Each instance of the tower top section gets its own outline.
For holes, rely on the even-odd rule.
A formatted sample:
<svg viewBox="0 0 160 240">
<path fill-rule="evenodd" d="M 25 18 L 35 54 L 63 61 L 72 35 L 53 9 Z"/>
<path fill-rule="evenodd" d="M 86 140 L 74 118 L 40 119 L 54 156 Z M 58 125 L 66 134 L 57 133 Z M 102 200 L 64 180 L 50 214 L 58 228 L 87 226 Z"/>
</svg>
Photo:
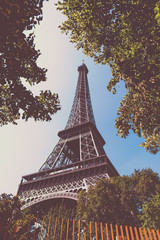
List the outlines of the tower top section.
<svg viewBox="0 0 160 240">
<path fill-rule="evenodd" d="M 80 72 L 81 71 L 85 71 L 87 75 L 88 73 L 88 69 L 84 63 L 82 65 L 78 67 L 78 71 Z"/>
<path fill-rule="evenodd" d="M 80 125 L 85 123 L 90 122 L 94 123 L 96 126 L 95 121 L 92 107 L 89 89 L 87 76 L 88 72 L 88 70 L 85 64 L 83 63 L 82 65 L 78 67 L 79 76 L 78 79 L 75 95 L 71 111 L 68 121 L 66 125 L 66 129 Z"/>
</svg>

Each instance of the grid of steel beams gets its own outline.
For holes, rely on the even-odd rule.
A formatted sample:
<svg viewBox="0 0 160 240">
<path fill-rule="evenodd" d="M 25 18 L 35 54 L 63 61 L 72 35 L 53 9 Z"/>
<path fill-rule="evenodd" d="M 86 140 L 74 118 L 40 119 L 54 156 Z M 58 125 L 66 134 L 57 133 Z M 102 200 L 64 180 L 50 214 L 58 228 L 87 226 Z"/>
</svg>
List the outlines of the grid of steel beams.
<svg viewBox="0 0 160 240">
<path fill-rule="evenodd" d="M 88 70 L 85 64 L 83 64 L 78 68 L 79 76 L 76 91 L 70 115 L 68 121 L 64 130 L 57 134 L 60 138 L 57 144 L 51 153 L 38 172 L 29 175 L 23 176 L 18 192 L 20 197 L 25 203 L 24 208 L 25 208 L 48 199 L 57 198 L 70 198 L 76 200 L 77 198 L 77 193 L 81 190 L 87 190 L 89 186 L 91 186 L 95 184 L 97 180 L 104 178 L 109 178 L 118 174 L 118 173 L 106 155 L 103 148 L 105 142 L 96 127 L 95 121 L 92 108 L 87 77 Z"/>
<path fill-rule="evenodd" d="M 79 72 L 79 76 L 77 86 L 75 95 L 71 111 L 68 121 L 66 125 L 66 129 L 78 125 L 82 124 L 89 121 L 93 122 L 95 125 L 95 121 L 92 106 L 91 102 L 90 93 L 89 89 L 87 76 L 88 70 L 85 65 L 84 63 L 83 65 L 78 68 Z"/>
</svg>

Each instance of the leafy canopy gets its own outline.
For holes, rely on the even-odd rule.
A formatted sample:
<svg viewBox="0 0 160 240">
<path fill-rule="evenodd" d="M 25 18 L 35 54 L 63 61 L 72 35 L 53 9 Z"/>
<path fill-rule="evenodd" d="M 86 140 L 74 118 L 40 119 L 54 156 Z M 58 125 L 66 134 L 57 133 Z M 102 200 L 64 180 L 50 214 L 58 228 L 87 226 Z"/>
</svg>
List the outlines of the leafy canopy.
<svg viewBox="0 0 160 240">
<path fill-rule="evenodd" d="M 143 208 L 141 216 L 141 219 L 143 223 L 143 227 L 147 227 L 151 228 L 158 229 L 160 228 L 159 226 L 160 220 L 160 194 L 156 193 L 158 194 L 152 196 L 150 200 L 151 201 L 145 202 L 144 201 Z"/>
<path fill-rule="evenodd" d="M 16 120 L 20 118 L 27 120 L 32 117 L 36 120 L 51 120 L 51 115 L 60 110 L 58 95 L 49 91 L 41 91 L 40 95 L 35 97 L 31 90 L 26 88 L 24 83 L 27 82 L 32 86 L 41 82 L 46 81 L 46 69 L 39 67 L 36 61 L 40 54 L 40 51 L 35 49 L 34 39 L 34 35 L 32 31 L 36 24 L 42 20 L 42 12 L 43 0 L 15 0 L 14 2 L 9 0 L 0 1 L 0 10 L 1 8 L 0 17 L 0 69 L 1 67 L 0 76 L 0 125 L 8 124 L 10 122 L 16 124 Z"/>
<path fill-rule="evenodd" d="M 89 188 L 88 192 L 81 192 L 78 197 L 77 208 L 77 219 L 82 219 L 88 222 L 91 221 L 104 222 L 116 224 L 121 225 L 127 225 L 140 226 L 145 224 L 145 227 L 150 227 L 149 222 L 149 218 L 145 219 L 145 208 L 146 204 L 150 204 L 151 199 L 155 196 L 160 193 L 160 178 L 157 173 L 154 172 L 150 169 L 144 169 L 141 171 L 137 170 L 130 176 L 122 176 L 115 177 L 111 179 L 105 179 L 98 181 L 94 187 Z M 155 210 L 152 214 L 152 223 L 153 225 L 153 220 L 159 218 Z"/>
<path fill-rule="evenodd" d="M 1 194 L 0 197 L 0 239 L 6 239 L 10 240 L 11 239 L 15 240 L 17 239 L 21 240 L 28 239 L 32 239 L 34 234 L 35 234 L 36 237 L 37 232 L 30 231 L 31 226 L 33 226 L 36 220 L 35 216 L 28 210 L 25 210 L 21 211 L 21 209 L 22 203 L 18 197 L 19 196 L 13 196 L 10 194 Z"/>
<path fill-rule="evenodd" d="M 118 116 L 115 122 L 116 127 L 120 136 L 126 138 L 131 130 L 140 137 L 142 136 L 146 140 L 140 145 L 145 147 L 147 151 L 156 154 L 160 149 L 160 83 L 160 25 L 159 27 L 160 17 L 159 10 L 160 2 L 156 0 L 151 1 L 149 0 L 98 0 L 94 1 L 86 0 L 63 0 L 57 2 L 57 9 L 61 11 L 67 18 L 60 27 L 62 31 L 70 35 L 71 42 L 74 43 L 77 49 L 81 48 L 86 55 L 94 58 L 97 63 L 108 64 L 112 70 L 112 78 L 109 82 L 107 87 L 109 91 L 116 92 L 116 86 L 118 82 L 122 80 L 125 82 L 126 94 L 121 102 L 118 111 Z"/>
</svg>

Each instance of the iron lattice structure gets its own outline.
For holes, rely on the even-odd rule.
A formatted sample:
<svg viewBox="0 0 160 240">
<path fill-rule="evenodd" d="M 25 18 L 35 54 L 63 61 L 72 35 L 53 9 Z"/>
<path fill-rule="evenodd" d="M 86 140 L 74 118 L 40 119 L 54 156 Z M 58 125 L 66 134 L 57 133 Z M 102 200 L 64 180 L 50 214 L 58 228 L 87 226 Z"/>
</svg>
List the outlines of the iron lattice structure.
<svg viewBox="0 0 160 240">
<path fill-rule="evenodd" d="M 103 178 L 110 178 L 119 174 L 118 173 L 108 158 L 103 148 L 105 142 L 96 127 L 94 116 L 92 108 L 89 89 L 87 76 L 88 70 L 85 64 L 83 64 L 78 68 L 79 74 L 77 86 L 72 108 L 65 130 L 59 132 L 58 135 L 60 138 L 57 144 L 47 159 L 38 172 L 29 175 L 23 176 L 18 190 L 18 194 L 23 201 L 25 201 L 23 208 L 25 208 L 46 200 L 56 198 L 69 198 L 77 201 L 77 193 L 81 190 L 87 190 L 89 186 L 94 185 L 99 180 Z"/>
</svg>

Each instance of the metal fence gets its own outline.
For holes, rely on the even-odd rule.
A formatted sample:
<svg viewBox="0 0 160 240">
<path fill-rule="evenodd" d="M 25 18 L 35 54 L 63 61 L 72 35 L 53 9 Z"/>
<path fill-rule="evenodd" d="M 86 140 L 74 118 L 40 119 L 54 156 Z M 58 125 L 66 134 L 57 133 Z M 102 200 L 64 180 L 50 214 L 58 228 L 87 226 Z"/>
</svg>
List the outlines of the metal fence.
<svg viewBox="0 0 160 240">
<path fill-rule="evenodd" d="M 106 223 L 98 222 L 87 222 L 83 220 L 79 220 L 63 218 L 61 219 L 57 218 L 53 218 L 50 216 L 49 218 L 43 217 L 41 223 L 36 222 L 32 229 L 28 228 L 25 239 L 30 240 L 160 240 L 160 234 L 159 230 L 129 226 L 115 225 Z M 9 229 L 9 224 L 6 229 L 5 234 L 0 239 L 2 240 L 15 239 L 19 240 L 16 238 L 7 238 L 7 232 Z M 15 232 L 18 232 L 21 227 L 18 227 Z M 32 231 L 32 237 L 27 237 L 31 233 Z"/>
<path fill-rule="evenodd" d="M 160 240 L 160 235 L 159 230 L 144 228 L 128 226 L 124 226 L 120 225 L 121 226 L 111 224 L 94 222 L 86 222 L 81 220 L 77 221 L 68 219 L 67 221 L 64 221 L 64 219 L 59 220 L 56 218 L 54 222 L 51 223 L 51 219 L 50 217 L 49 221 L 45 239 L 50 240 L 50 239 L 55 240 L 57 239 L 62 240 L 117 240 Z M 44 221 L 43 221 L 41 226 L 41 230 L 40 239 L 43 239 L 42 232 L 43 234 Z M 52 227 L 52 234 L 50 231 Z M 56 235 L 58 230 L 58 236 Z"/>
</svg>

